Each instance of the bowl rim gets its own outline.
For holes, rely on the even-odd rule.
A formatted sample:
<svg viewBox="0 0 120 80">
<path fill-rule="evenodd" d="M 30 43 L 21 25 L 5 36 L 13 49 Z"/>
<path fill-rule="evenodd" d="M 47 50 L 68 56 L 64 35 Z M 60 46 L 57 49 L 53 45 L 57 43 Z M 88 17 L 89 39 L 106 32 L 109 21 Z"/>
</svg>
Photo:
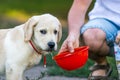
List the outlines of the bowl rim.
<svg viewBox="0 0 120 80">
<path fill-rule="evenodd" d="M 82 46 L 74 49 L 74 53 L 70 53 L 69 51 L 62 52 L 54 56 L 53 59 L 56 60 L 63 58 L 65 58 L 69 56 L 73 56 L 77 54 L 76 52 L 78 52 L 76 51 L 82 52 L 89 49 L 89 47 L 87 46 Z M 80 50 L 82 51 L 79 51 Z M 80 54 L 80 53 L 79 52 L 79 54 Z"/>
</svg>

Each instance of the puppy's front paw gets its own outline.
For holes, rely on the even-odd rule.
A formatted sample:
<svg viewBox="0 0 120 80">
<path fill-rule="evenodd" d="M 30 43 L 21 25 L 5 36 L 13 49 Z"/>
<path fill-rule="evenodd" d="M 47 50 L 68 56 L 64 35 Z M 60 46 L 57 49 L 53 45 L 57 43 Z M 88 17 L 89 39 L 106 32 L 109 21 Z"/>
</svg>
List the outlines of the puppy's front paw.
<svg viewBox="0 0 120 80">
<path fill-rule="evenodd" d="M 120 41 L 120 32 L 119 32 L 116 37 L 115 43 L 116 41 L 117 45 Z"/>
</svg>

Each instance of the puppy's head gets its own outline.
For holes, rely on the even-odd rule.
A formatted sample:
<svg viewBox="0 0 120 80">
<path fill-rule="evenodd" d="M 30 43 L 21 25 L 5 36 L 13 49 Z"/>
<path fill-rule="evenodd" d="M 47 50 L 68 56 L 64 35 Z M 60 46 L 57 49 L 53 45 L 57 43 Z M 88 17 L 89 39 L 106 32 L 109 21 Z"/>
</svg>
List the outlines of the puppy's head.
<svg viewBox="0 0 120 80">
<path fill-rule="evenodd" d="M 24 33 L 25 41 L 29 41 L 29 40 L 33 39 L 33 40 L 38 47 L 44 51 L 56 50 L 57 48 L 57 44 L 60 40 L 62 35 L 62 28 L 60 23 L 58 19 L 55 17 L 49 14 L 45 14 L 38 16 L 34 16 L 28 20 L 25 24 L 24 29 L 25 35 Z"/>
</svg>

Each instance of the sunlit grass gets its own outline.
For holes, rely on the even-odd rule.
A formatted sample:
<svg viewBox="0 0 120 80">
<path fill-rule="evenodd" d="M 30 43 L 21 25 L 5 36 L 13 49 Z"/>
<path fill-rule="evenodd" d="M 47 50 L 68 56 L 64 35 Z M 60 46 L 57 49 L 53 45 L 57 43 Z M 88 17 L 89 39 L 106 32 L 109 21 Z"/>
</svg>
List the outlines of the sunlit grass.
<svg viewBox="0 0 120 80">
<path fill-rule="evenodd" d="M 26 21 L 31 15 L 28 14 L 23 11 L 13 10 L 9 10 L 9 11 L 5 13 L 5 17 L 6 16 L 10 18 L 18 20 L 22 22 Z"/>
<path fill-rule="evenodd" d="M 34 15 L 36 15 L 37 13 L 37 15 L 46 13 L 50 13 L 60 18 L 66 19 L 67 14 L 72 2 L 72 0 L 57 0 L 59 1 L 55 0 L 11 0 L 13 1 L 7 0 L 2 0 L 0 3 L 0 15 L 4 15 L 6 13 L 10 11 L 10 12 L 16 10 L 19 12 L 20 11 L 21 13 L 21 11 L 27 14 Z"/>
</svg>

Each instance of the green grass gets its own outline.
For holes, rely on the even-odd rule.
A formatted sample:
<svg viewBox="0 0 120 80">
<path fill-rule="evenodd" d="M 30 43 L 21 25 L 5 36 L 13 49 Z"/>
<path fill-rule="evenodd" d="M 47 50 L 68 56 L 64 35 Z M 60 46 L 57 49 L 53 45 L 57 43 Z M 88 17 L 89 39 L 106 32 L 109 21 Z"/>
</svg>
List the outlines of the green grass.
<svg viewBox="0 0 120 80">
<path fill-rule="evenodd" d="M 89 73 L 90 73 L 89 68 L 91 66 L 95 63 L 89 59 L 87 63 L 85 64 L 87 65 L 83 65 L 85 66 L 81 68 L 73 71 L 68 71 L 64 70 L 57 65 L 56 64 L 51 58 L 51 56 L 47 56 L 48 60 L 47 59 L 47 64 L 49 67 L 47 68 L 49 68 L 47 72 L 48 72 L 49 75 L 55 76 L 60 75 L 61 76 L 74 77 L 88 77 Z M 117 72 L 116 67 L 114 63 L 115 63 L 113 58 L 108 58 L 109 62 L 113 69 L 113 71 L 111 77 L 113 78 L 117 78 Z"/>
<path fill-rule="evenodd" d="M 88 67 L 92 64 L 94 63 L 92 62 L 89 60 L 88 60 L 87 64 L 83 67 L 79 69 L 72 71 L 67 71 L 60 68 L 59 66 L 55 65 L 52 67 L 51 66 L 49 70 L 48 71 L 49 76 L 50 75 L 54 75 L 54 76 L 58 75 L 72 77 L 86 77 L 90 74 L 89 73 Z"/>
<path fill-rule="evenodd" d="M 61 18 L 66 18 L 66 16 L 70 7 L 70 6 L 72 2 L 72 0 L 67 1 L 69 0 L 11 0 L 13 1 L 7 0 L 2 0 L 0 3 L 0 14 L 3 14 L 8 12 L 9 11 L 15 10 L 20 11 L 22 11 L 28 14 L 37 14 L 50 13 Z"/>
<path fill-rule="evenodd" d="M 95 63 L 91 60 L 89 58 L 87 62 L 82 68 L 72 71 L 68 71 L 64 70 L 57 65 L 53 59 L 52 61 L 52 56 L 51 55 L 47 55 L 47 61 L 48 71 L 47 71 L 49 75 L 54 76 L 60 75 L 60 76 L 75 77 L 88 77 L 89 73 L 90 73 L 89 68 L 89 67 L 93 65 Z M 113 57 L 107 57 L 108 61 L 112 67 L 113 69 L 113 71 L 111 77 L 113 78 L 117 78 L 117 71 L 115 61 Z M 54 55 L 58 53 L 53 53 Z"/>
</svg>

